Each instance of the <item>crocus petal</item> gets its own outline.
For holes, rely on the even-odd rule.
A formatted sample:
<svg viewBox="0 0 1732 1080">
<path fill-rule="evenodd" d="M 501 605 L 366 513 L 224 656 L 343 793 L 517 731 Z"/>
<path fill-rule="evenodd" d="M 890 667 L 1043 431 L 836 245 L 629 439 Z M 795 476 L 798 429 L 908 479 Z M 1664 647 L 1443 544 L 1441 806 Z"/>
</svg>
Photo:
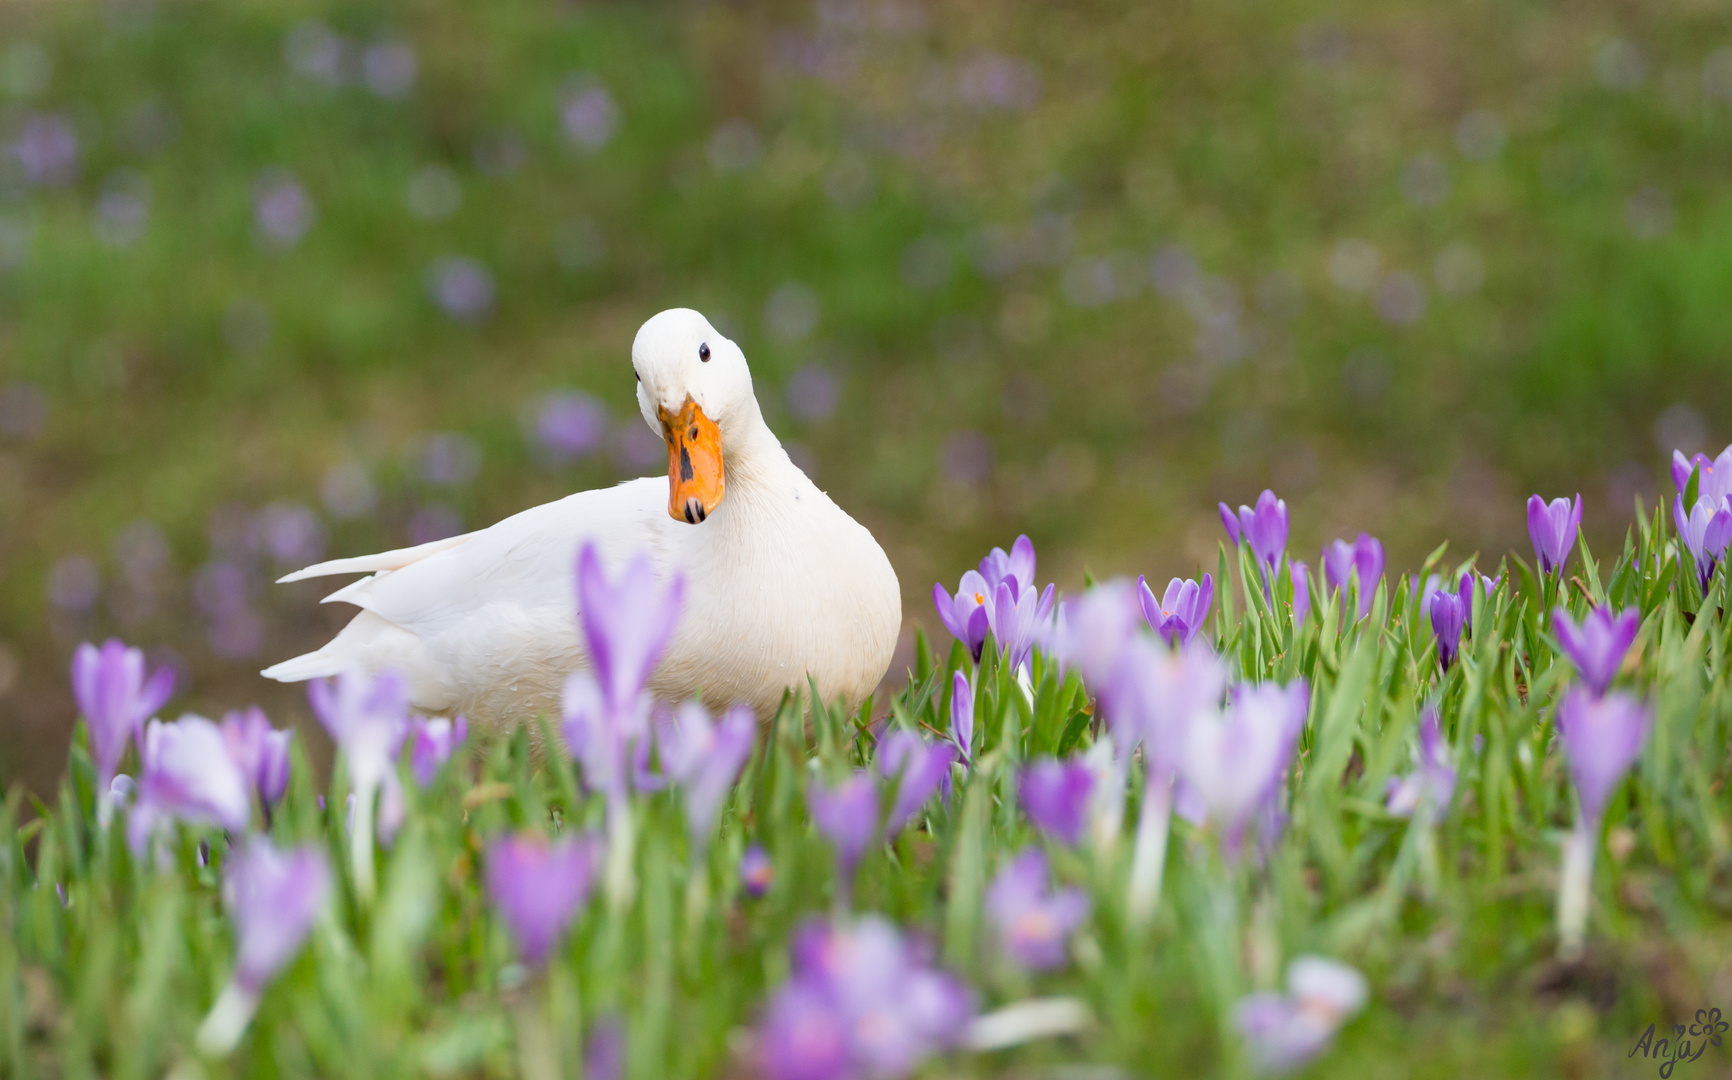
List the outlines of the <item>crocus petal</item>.
<svg viewBox="0 0 1732 1080">
<path fill-rule="evenodd" d="M 1218 506 L 1220 516 L 1225 530 L 1231 543 L 1236 547 L 1241 544 L 1241 530 L 1238 518 L 1225 502 L 1220 502 Z"/>
<path fill-rule="evenodd" d="M 487 887 L 492 904 L 505 920 L 527 964 L 538 967 L 555 946 L 587 898 L 601 862 L 605 842 L 590 834 L 568 835 L 553 844 L 537 832 L 502 836 L 489 846 L 486 864 Z"/>
<path fill-rule="evenodd" d="M 1638 757 L 1653 716 L 1649 708 L 1629 694 L 1614 692 L 1598 698 L 1579 686 L 1568 691 L 1558 709 L 1557 722 L 1586 821 L 1597 823 L 1623 774 Z"/>
</svg>

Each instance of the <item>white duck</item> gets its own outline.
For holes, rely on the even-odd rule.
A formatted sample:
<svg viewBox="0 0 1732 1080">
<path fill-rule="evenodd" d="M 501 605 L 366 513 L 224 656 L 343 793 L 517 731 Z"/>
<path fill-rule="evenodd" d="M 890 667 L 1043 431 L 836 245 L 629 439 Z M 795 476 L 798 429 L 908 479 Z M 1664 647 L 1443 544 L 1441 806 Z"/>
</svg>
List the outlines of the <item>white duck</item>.
<svg viewBox="0 0 1732 1080">
<path fill-rule="evenodd" d="M 672 642 L 650 683 L 664 701 L 700 694 L 714 706 L 746 702 L 764 717 L 775 710 L 786 687 L 802 687 L 810 675 L 825 698 L 856 703 L 873 690 L 887 669 L 901 621 L 899 582 L 880 544 L 797 468 L 764 422 L 743 352 L 694 310 L 672 308 L 642 326 L 631 349 L 641 416 L 669 442 L 669 479 L 647 477 L 577 494 L 517 514 L 483 530 L 406 549 L 321 563 L 283 577 L 284 582 L 342 573 L 372 573 L 325 598 L 357 605 L 362 611 L 325 647 L 265 669 L 264 676 L 290 683 L 348 671 L 395 669 L 406 675 L 415 707 L 432 715 L 462 713 L 473 721 L 498 726 L 558 710 L 563 682 L 588 661 L 576 627 L 575 556 L 582 541 L 593 540 L 613 571 L 638 552 L 648 553 L 660 578 L 685 577 L 685 608 Z"/>
</svg>

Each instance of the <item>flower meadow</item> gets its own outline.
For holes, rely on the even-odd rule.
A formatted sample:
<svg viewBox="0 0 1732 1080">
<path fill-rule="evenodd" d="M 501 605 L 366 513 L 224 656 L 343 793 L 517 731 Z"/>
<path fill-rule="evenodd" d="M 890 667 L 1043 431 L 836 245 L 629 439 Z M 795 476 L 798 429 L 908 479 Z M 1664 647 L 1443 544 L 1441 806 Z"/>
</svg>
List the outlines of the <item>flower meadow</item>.
<svg viewBox="0 0 1732 1080">
<path fill-rule="evenodd" d="M 852 711 L 798 692 L 765 724 L 745 710 L 653 701 L 644 685 L 682 617 L 682 588 L 659 589 L 644 560 L 609 570 L 587 545 L 576 560 L 580 621 L 595 667 L 571 676 L 560 715 L 508 733 L 413 715 L 397 675 L 353 673 L 309 686 L 311 707 L 340 750 L 332 776 L 316 776 L 299 741 L 255 708 L 212 719 L 174 713 L 174 680 L 121 641 L 80 647 L 70 672 L 83 723 L 55 802 L 9 796 L 0 911 L 0 1061 L 7 1076 L 757 1076 L 789 1080 L 1035 1074 L 1070 1062 L 1125 1076 L 1183 1068 L 1187 1075 L 1368 1074 L 1414 1057 L 1412 1032 L 1476 1031 L 1425 1056 L 1439 1069 L 1596 1071 L 1649 1023 L 1672 1024 L 1725 988 L 1728 828 L 1726 548 L 1732 539 L 1732 448 L 1719 458 L 1676 459 L 1673 510 L 1643 517 L 1616 554 L 1595 556 L 1580 535 L 1581 499 L 1529 502 L 1532 553 L 1458 559 L 1440 546 L 1417 571 L 1391 578 L 1375 538 L 1335 541 L 1311 570 L 1288 549 L 1288 509 L 1273 493 L 1221 516 L 1226 535 L 1214 568 L 1156 591 L 1145 579 L 1094 582 L 1072 597 L 1039 582 L 1035 548 L 1024 536 L 932 594 L 950 642 L 921 641 L 905 689 Z M 1679 942 L 1665 968 L 1646 941 Z"/>
</svg>

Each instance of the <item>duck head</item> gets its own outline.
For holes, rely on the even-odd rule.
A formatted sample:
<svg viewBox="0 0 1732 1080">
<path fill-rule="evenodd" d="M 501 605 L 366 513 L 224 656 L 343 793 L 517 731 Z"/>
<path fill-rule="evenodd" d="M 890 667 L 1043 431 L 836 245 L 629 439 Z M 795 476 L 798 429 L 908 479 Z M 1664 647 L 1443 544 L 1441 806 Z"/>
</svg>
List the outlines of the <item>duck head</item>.
<svg viewBox="0 0 1732 1080">
<path fill-rule="evenodd" d="M 669 513 L 674 519 L 694 525 L 703 522 L 721 502 L 725 489 L 725 459 L 741 446 L 753 422 L 761 423 L 747 363 L 739 347 L 721 334 L 696 310 L 677 308 L 654 315 L 639 329 L 631 353 L 638 380 L 637 397 L 645 422 L 666 439 L 669 456 Z"/>
</svg>

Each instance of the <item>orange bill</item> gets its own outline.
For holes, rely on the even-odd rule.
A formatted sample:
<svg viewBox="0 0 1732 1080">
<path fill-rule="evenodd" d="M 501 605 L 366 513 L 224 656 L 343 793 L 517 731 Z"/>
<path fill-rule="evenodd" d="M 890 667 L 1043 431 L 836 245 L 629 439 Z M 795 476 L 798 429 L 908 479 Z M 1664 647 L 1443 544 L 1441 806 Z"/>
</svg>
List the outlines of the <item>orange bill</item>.
<svg viewBox="0 0 1732 1080">
<path fill-rule="evenodd" d="M 725 481 L 720 432 L 716 424 L 706 416 L 689 394 L 677 416 L 658 405 L 658 414 L 669 449 L 669 478 L 670 494 L 668 512 L 674 519 L 693 524 L 701 523 L 720 503 L 724 495 Z"/>
</svg>

